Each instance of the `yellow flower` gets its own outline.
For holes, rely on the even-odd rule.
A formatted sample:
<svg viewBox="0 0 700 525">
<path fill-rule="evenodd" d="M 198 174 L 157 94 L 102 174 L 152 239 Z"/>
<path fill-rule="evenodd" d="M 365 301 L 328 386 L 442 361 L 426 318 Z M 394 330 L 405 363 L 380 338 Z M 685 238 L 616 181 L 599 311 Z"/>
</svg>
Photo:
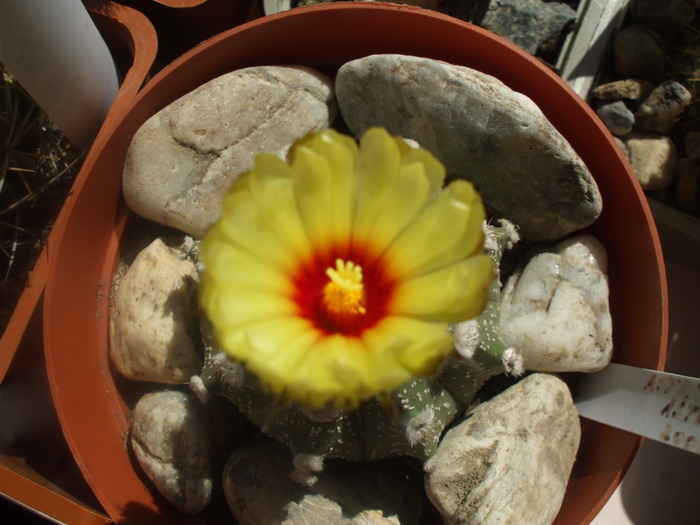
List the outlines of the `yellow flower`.
<svg viewBox="0 0 700 525">
<path fill-rule="evenodd" d="M 222 216 L 202 241 L 201 256 L 206 268 L 201 282 L 201 304 L 213 326 L 217 341 L 232 359 L 242 362 L 274 393 L 309 407 L 353 407 L 362 401 L 391 390 L 413 377 L 433 374 L 454 348 L 448 324 L 475 317 L 483 310 L 493 271 L 490 258 L 483 254 L 482 222 L 485 216 L 481 200 L 470 183 L 458 179 L 443 189 L 445 170 L 427 150 L 413 148 L 379 128 L 371 128 L 357 144 L 354 140 L 331 129 L 309 135 L 292 146 L 288 163 L 271 154 L 258 154 L 252 171 L 238 180 L 224 198 Z"/>
</svg>

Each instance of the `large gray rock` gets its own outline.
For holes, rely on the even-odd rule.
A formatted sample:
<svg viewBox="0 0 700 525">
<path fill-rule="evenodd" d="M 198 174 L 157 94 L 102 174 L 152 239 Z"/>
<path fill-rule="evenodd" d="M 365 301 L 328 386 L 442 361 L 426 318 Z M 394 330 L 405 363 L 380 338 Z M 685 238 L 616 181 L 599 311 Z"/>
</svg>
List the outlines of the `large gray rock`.
<svg viewBox="0 0 700 525">
<path fill-rule="evenodd" d="M 514 273 L 508 280 L 502 292 L 500 307 L 501 333 L 504 343 L 520 352 L 526 370 L 557 372 L 591 372 L 601 369 L 609 363 L 612 356 L 612 323 L 609 306 L 609 290 L 607 276 L 607 256 L 603 245 L 590 235 L 580 235 L 565 240 L 550 250 L 532 257 L 525 268 Z"/>
<path fill-rule="evenodd" d="M 135 135 L 127 154 L 123 178 L 124 196 L 129 206 L 137 213 L 153 221 L 175 227 L 198 238 L 219 218 L 221 197 L 238 177 L 252 168 L 255 155 L 260 152 L 274 153 L 283 157 L 293 142 L 307 133 L 328 127 L 336 112 L 331 82 L 324 75 L 306 68 L 269 66 L 261 66 L 232 71 L 203 85 L 169 105 L 145 122 Z"/>
<path fill-rule="evenodd" d="M 373 125 L 385 126 L 391 133 L 412 139 L 435 154 L 445 165 L 449 175 L 473 181 L 487 204 L 518 225 L 524 238 L 542 241 L 555 240 L 591 224 L 601 212 L 602 204 L 597 186 L 582 160 L 531 99 L 510 89 L 497 79 L 469 68 L 423 58 L 399 55 L 373 55 L 344 64 L 339 70 L 336 81 L 336 92 L 341 111 L 352 132 L 357 136 Z"/>
<path fill-rule="evenodd" d="M 406 468 L 395 461 L 368 462 L 328 461 L 312 487 L 299 484 L 289 476 L 295 469 L 289 452 L 283 445 L 266 438 L 245 444 L 234 451 L 226 464 L 223 476 L 224 492 L 230 508 L 241 525 L 329 525 L 418 525 L 422 512 L 422 504 L 418 486 L 410 477 Z"/>
<path fill-rule="evenodd" d="M 199 278 L 195 265 L 179 250 L 168 247 L 161 239 L 156 239 L 138 255 L 126 273 L 119 281 L 112 303 L 110 322 L 110 357 L 116 369 L 123 375 L 132 380 L 171 384 L 185 383 L 202 369 L 201 345 L 199 341 L 195 306 L 192 302 L 192 295 Z"/>
<path fill-rule="evenodd" d="M 440 445 L 437 454 L 425 464 L 427 494 L 448 525 L 549 525 L 558 513 L 580 441 L 580 423 L 566 383 L 554 376 L 543 374 L 532 374 L 489 401 L 477 406 L 465 421 L 447 432 Z"/>
</svg>

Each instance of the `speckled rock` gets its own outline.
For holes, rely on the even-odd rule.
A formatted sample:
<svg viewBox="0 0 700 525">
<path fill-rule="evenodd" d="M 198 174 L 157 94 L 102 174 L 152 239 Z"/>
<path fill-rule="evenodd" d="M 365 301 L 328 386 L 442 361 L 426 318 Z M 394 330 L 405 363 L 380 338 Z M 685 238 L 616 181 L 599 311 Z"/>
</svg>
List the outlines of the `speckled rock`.
<svg viewBox="0 0 700 525">
<path fill-rule="evenodd" d="M 213 404 L 203 405 L 191 394 L 178 391 L 167 390 L 144 395 L 137 403 L 133 410 L 130 437 L 131 446 L 140 465 L 161 493 L 178 509 L 189 514 L 196 514 L 205 509 L 211 500 L 213 486 L 221 472 L 221 465 L 234 446 L 246 435 L 247 429 L 242 419 L 237 427 L 222 406 Z"/>
<path fill-rule="evenodd" d="M 649 191 L 665 189 L 672 184 L 677 158 L 677 151 L 673 140 L 669 137 L 649 132 L 633 132 L 625 136 L 625 143 L 627 147 L 630 164 L 643 189 Z"/>
<path fill-rule="evenodd" d="M 426 490 L 429 498 L 439 511 L 447 525 L 549 525 L 555 517 L 561 505 L 580 440 L 580 428 L 578 416 L 566 384 L 554 376 L 543 374 L 532 374 L 489 401 L 477 406 L 465 421 L 447 432 L 440 445 L 437 454 L 426 463 Z"/>
<path fill-rule="evenodd" d="M 270 439 L 261 439 L 243 445 L 234 451 L 226 464 L 223 475 L 224 491 L 228 504 L 240 525 L 329 525 L 416 525 L 421 522 L 422 506 L 418 485 L 411 479 L 409 470 L 398 461 L 364 462 L 328 461 L 312 488 L 296 483 L 290 476 L 294 469 L 290 455 L 285 447 Z"/>
<path fill-rule="evenodd" d="M 331 81 L 319 73 L 306 68 L 269 66 L 259 66 L 233 71 L 206 83 L 168 106 L 146 121 L 134 136 L 126 157 L 123 180 L 124 196 L 129 206 L 137 213 L 153 221 L 175 227 L 199 239 L 218 217 L 221 197 L 238 177 L 252 168 L 253 159 L 258 152 L 268 152 L 284 156 L 292 143 L 309 132 L 328 127 L 336 111 Z"/>
<path fill-rule="evenodd" d="M 110 322 L 110 357 L 116 369 L 123 375 L 132 380 L 171 384 L 186 383 L 192 375 L 199 373 L 202 365 L 201 349 L 197 334 L 196 305 L 192 303 L 194 289 L 198 280 L 198 274 L 194 265 L 180 250 L 169 248 L 161 239 L 156 239 L 138 255 L 119 283 L 112 302 Z"/>
<path fill-rule="evenodd" d="M 603 245 L 589 234 L 566 239 L 549 251 L 534 256 L 523 270 L 515 272 L 505 284 L 501 298 L 501 333 L 505 344 L 521 352 L 526 370 L 559 372 L 566 371 L 590 372 L 600 369 L 608 364 L 612 356 L 612 324 L 608 301 L 609 291 L 607 279 L 607 257 Z"/>
<path fill-rule="evenodd" d="M 635 113 L 638 129 L 663 133 L 669 132 L 690 103 L 692 97 L 690 92 L 679 82 L 671 80 L 662 83 L 654 89 L 650 95 L 644 100 Z"/>
<path fill-rule="evenodd" d="M 518 225 L 523 238 L 545 241 L 558 239 L 593 222 L 603 207 L 596 184 L 581 159 L 529 98 L 510 89 L 497 79 L 469 68 L 423 58 L 399 55 L 375 55 L 348 62 L 340 68 L 336 81 L 336 92 L 341 112 L 354 135 L 359 136 L 371 125 L 382 125 L 392 133 L 412 139 L 435 154 L 445 165 L 450 176 L 465 178 L 474 182 L 487 204 Z"/>
</svg>

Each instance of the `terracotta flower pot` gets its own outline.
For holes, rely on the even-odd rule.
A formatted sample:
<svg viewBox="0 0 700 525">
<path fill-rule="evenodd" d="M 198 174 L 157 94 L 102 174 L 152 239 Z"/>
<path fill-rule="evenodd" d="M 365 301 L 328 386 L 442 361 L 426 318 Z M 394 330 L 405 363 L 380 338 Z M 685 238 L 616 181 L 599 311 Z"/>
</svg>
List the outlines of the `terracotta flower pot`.
<svg viewBox="0 0 700 525">
<path fill-rule="evenodd" d="M 611 306 L 614 323 L 614 361 L 658 369 L 664 362 L 667 331 L 667 303 L 664 265 L 652 217 L 634 175 L 609 134 L 587 105 L 546 67 L 516 47 L 482 29 L 435 12 L 388 4 L 330 4 L 297 9 L 250 22 L 208 40 L 163 69 L 142 91 L 106 141 L 96 146 L 91 172 L 74 200 L 72 213 L 62 225 L 53 249 L 44 310 L 46 359 L 55 402 L 69 444 L 90 485 L 114 521 L 133 519 L 153 524 L 187 522 L 157 495 L 132 461 L 125 447 L 128 410 L 119 379 L 111 371 L 108 355 L 108 290 L 120 248 L 120 239 L 129 215 L 120 192 L 122 167 L 131 136 L 145 120 L 166 105 L 210 79 L 237 68 L 265 64 L 304 64 L 330 73 L 347 60 L 375 53 L 401 53 L 429 57 L 475 68 L 492 75 L 533 99 L 589 166 L 602 192 L 605 210 L 592 230 L 608 249 L 610 262 Z M 557 524 L 589 523 L 614 490 L 639 446 L 638 437 L 583 420 L 583 440 Z M 191 522 L 212 523 L 219 521 L 209 512 Z"/>
</svg>

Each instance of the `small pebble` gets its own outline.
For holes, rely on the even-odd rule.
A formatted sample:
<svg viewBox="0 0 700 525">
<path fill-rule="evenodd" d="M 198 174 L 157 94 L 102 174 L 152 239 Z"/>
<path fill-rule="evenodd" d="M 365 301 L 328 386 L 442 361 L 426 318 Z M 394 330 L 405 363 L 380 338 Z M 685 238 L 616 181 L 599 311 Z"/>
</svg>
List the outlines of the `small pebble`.
<svg viewBox="0 0 700 525">
<path fill-rule="evenodd" d="M 685 110 L 692 98 L 691 93 L 680 83 L 669 79 L 657 86 L 638 108 L 635 115 L 638 130 L 653 131 L 664 134 L 670 131 L 675 123 Z"/>
<path fill-rule="evenodd" d="M 619 100 L 600 106 L 596 111 L 596 113 L 610 131 L 612 133 L 617 136 L 623 136 L 629 133 L 633 129 L 635 122 L 635 117 L 633 112 L 627 108 L 624 102 Z"/>
<path fill-rule="evenodd" d="M 592 90 L 592 95 L 596 98 L 600 100 L 612 101 L 626 99 L 632 101 L 639 101 L 647 97 L 655 87 L 650 81 L 639 79 L 625 79 L 611 82 L 599 85 Z"/>
<path fill-rule="evenodd" d="M 630 164 L 643 189 L 648 191 L 664 189 L 672 184 L 677 157 L 676 147 L 672 139 L 666 136 L 648 132 L 632 132 L 625 137 L 625 143 L 628 149 Z"/>
</svg>

